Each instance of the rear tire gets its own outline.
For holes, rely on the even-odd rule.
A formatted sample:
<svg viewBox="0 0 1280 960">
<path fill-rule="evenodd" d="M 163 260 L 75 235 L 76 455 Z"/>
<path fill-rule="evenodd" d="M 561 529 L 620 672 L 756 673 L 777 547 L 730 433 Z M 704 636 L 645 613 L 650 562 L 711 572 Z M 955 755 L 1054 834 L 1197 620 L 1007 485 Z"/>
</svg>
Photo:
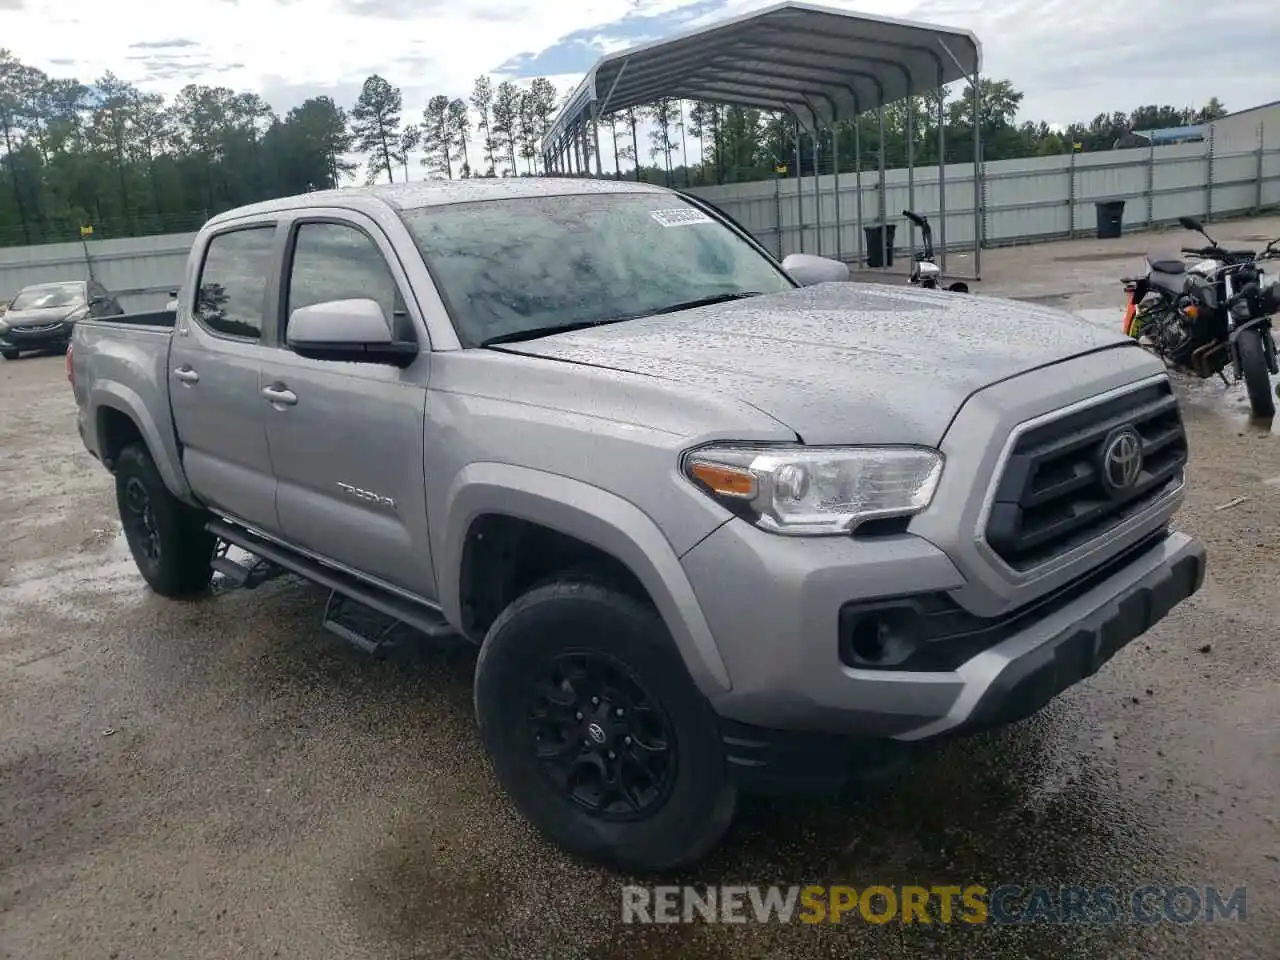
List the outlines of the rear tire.
<svg viewBox="0 0 1280 960">
<path fill-rule="evenodd" d="M 512 603 L 490 627 L 477 661 L 474 697 L 481 736 L 502 785 L 523 815 L 564 850 L 590 860 L 634 870 L 667 870 L 702 858 L 725 834 L 736 810 L 736 792 L 728 777 L 715 714 L 693 682 L 654 608 L 604 585 L 572 579 L 535 587 Z"/>
<path fill-rule="evenodd" d="M 14 361 L 18 360 L 20 356 L 20 352 L 16 350 L 6 350 L 0 351 L 0 355 L 7 361 Z"/>
<path fill-rule="evenodd" d="M 1254 328 L 1241 333 L 1237 341 L 1237 348 L 1240 362 L 1242 379 L 1244 380 L 1253 414 L 1261 418 L 1269 418 L 1275 416 L 1275 403 L 1270 384 L 1270 374 L 1261 332 Z"/>
<path fill-rule="evenodd" d="M 207 518 L 199 511 L 178 500 L 166 487 L 150 454 L 142 443 L 132 443 L 123 449 L 115 463 L 117 504 L 127 543 L 143 578 L 156 593 L 166 597 L 183 597 L 199 593 L 207 587 L 212 576 L 211 561 L 217 539 L 204 529 Z"/>
</svg>

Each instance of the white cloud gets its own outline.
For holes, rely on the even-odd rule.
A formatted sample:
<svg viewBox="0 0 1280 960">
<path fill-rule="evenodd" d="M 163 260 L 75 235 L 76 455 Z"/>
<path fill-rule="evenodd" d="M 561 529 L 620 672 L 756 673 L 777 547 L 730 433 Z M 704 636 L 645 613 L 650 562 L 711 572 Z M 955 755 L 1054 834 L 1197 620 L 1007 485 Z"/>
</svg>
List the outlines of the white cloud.
<svg viewBox="0 0 1280 960">
<path fill-rule="evenodd" d="M 56 75 L 74 75 L 86 82 L 108 70 L 144 88 L 172 95 L 188 81 L 257 90 L 354 89 L 375 70 L 405 89 L 407 106 L 429 91 L 465 96 L 475 77 L 520 53 L 552 46 L 565 33 L 618 19 L 633 8 L 627 0 L 561 0 L 546 6 L 510 0 L 490 0 L 489 5 L 371 0 L 362 4 L 349 0 L 184 0 L 157 8 L 137 0 L 105 4 L 97 0 L 27 0 L 21 10 L 0 9 L 0 41 L 20 59 Z M 167 49 L 130 46 L 177 39 L 194 41 L 198 46 Z M 394 16 L 376 16 L 379 7 Z"/>
<path fill-rule="evenodd" d="M 405 89 L 406 106 L 416 109 L 432 92 L 466 95 L 474 78 L 517 55 L 544 50 L 572 31 L 590 30 L 601 53 L 626 45 L 606 28 L 626 15 L 645 17 L 680 13 L 692 0 L 481 0 L 458 4 L 435 0 L 186 0 L 156 8 L 139 0 L 26 0 L 19 9 L 0 7 L 0 39 L 18 58 L 57 74 L 88 80 L 109 69 L 143 87 L 171 95 L 186 82 L 215 83 L 300 100 L 310 92 L 352 92 L 375 70 Z M 1268 99 L 1250 59 L 1229 53 L 1257 43 L 1256 27 L 1274 15 L 1273 0 L 1220 0 L 1211 17 L 1200 16 L 1189 0 L 1000 0 L 827 0 L 828 4 L 874 14 L 929 20 L 973 29 L 984 43 L 988 74 L 1011 78 L 1026 94 L 1026 114 L 1061 122 L 1148 102 L 1201 103 L 1213 94 L 1238 109 Z M 680 30 L 768 6 L 771 0 L 727 0 L 721 8 L 671 26 Z M 162 49 L 131 46 L 173 40 L 194 41 L 198 46 Z M 1229 36 L 1245 46 L 1224 45 Z"/>
</svg>

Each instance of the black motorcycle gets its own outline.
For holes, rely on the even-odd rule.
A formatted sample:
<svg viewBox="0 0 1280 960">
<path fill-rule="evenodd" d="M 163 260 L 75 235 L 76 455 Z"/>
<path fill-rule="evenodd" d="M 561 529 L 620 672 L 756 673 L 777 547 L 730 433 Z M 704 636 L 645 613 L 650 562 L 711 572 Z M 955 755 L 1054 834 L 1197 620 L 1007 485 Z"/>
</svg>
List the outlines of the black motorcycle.
<svg viewBox="0 0 1280 960">
<path fill-rule="evenodd" d="M 1181 226 L 1204 235 L 1210 245 L 1200 248 L 1182 248 L 1181 252 L 1201 259 L 1190 267 L 1178 257 L 1148 254 L 1146 275 L 1124 279 L 1129 297 L 1124 323 L 1124 330 L 1172 365 L 1206 379 L 1218 374 L 1230 386 L 1224 370 L 1230 364 L 1236 382 L 1244 381 L 1253 413 L 1264 418 L 1276 413 L 1269 375 L 1279 372 L 1270 316 L 1280 311 L 1280 283 L 1266 284 L 1260 265 L 1265 260 L 1280 258 L 1279 239 L 1271 241 L 1263 251 L 1224 249 L 1206 233 L 1198 220 L 1180 217 Z"/>
<path fill-rule="evenodd" d="M 920 286 L 925 289 L 937 289 L 941 281 L 941 271 L 935 262 L 931 231 L 927 218 L 910 210 L 903 210 L 903 215 L 921 230 L 923 247 L 921 252 L 913 252 L 908 284 Z M 946 288 L 950 292 L 969 293 L 969 286 L 961 281 L 955 281 Z"/>
</svg>

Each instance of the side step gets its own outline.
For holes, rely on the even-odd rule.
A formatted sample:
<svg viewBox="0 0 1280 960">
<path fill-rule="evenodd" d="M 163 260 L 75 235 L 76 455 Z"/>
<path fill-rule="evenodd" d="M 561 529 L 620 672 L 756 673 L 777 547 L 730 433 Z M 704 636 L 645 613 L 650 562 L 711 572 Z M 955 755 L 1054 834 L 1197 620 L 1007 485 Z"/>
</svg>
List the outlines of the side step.
<svg viewBox="0 0 1280 960">
<path fill-rule="evenodd" d="M 228 556 L 229 541 L 220 540 L 215 555 L 209 564 L 214 571 L 221 574 L 236 588 L 251 590 L 286 573 L 285 569 L 261 558 L 254 558 L 247 565 L 232 559 Z"/>
<path fill-rule="evenodd" d="M 228 543 L 235 545 L 259 558 L 253 567 L 247 568 L 224 556 L 214 558 L 214 568 L 236 582 L 237 573 L 222 569 L 228 564 L 236 568 L 246 579 L 246 585 L 252 581 L 254 569 L 263 564 L 293 573 L 330 590 L 330 597 L 326 605 L 324 625 L 329 630 L 368 652 L 379 653 L 387 646 L 391 628 L 385 629 L 377 639 L 370 639 L 343 621 L 344 605 L 353 602 L 390 618 L 394 624 L 401 623 L 432 638 L 456 637 L 456 632 L 437 609 L 382 590 L 342 571 L 334 569 L 221 520 L 213 520 L 205 526 L 208 531 Z"/>
</svg>

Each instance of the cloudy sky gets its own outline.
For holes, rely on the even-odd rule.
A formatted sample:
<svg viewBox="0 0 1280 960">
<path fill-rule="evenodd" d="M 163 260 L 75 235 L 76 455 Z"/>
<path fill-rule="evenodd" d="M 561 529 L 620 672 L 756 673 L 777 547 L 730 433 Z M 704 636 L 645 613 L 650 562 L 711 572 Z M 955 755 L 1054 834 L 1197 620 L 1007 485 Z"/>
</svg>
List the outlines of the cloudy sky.
<svg viewBox="0 0 1280 960">
<path fill-rule="evenodd" d="M 324 93 L 349 106 L 368 73 L 379 72 L 404 90 L 406 114 L 417 114 L 430 94 L 468 95 L 473 78 L 482 72 L 516 78 L 546 75 L 564 90 L 602 53 L 769 4 L 767 0 L 297 0 L 180 0 L 162 5 L 129 0 L 0 0 L 0 43 L 21 59 L 54 74 L 90 79 L 109 69 L 146 89 L 171 94 L 189 81 L 260 91 L 281 113 L 309 96 Z M 1023 117 L 1060 124 L 1146 103 L 1200 104 L 1216 94 L 1232 111 L 1278 98 L 1275 69 L 1258 69 L 1269 58 L 1256 47 L 1275 22 L 1275 0 L 1219 0 L 1209 8 L 1188 0 L 827 0 L 827 5 L 970 28 L 983 41 L 986 75 L 1011 79 L 1024 92 Z"/>
</svg>

